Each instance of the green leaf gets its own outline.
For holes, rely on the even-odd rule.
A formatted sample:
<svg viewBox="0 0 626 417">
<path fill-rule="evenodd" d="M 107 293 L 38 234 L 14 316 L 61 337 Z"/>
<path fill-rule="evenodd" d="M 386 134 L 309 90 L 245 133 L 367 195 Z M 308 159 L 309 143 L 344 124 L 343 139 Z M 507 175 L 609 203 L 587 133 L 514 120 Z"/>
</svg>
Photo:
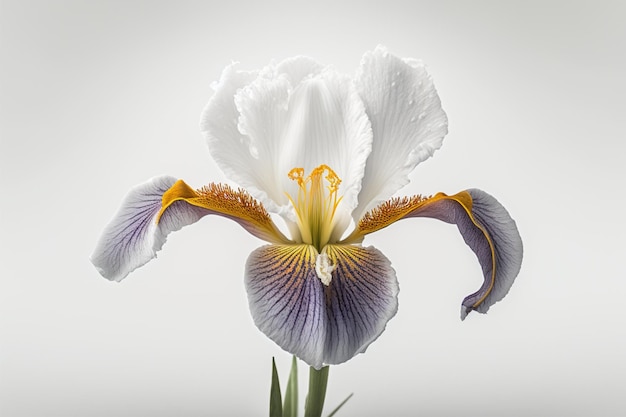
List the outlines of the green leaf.
<svg viewBox="0 0 626 417">
<path fill-rule="evenodd" d="M 310 366 L 309 387 L 309 391 L 306 399 L 305 408 L 305 417 L 320 417 L 322 413 L 324 404 L 328 378 L 329 368 L 330 367 L 326 366 L 318 370 Z"/>
<path fill-rule="evenodd" d="M 292 359 L 292 364 L 285 395 L 283 411 L 283 417 L 297 417 L 298 413 L 298 381 L 297 360 L 295 354 Z"/>
<path fill-rule="evenodd" d="M 353 395 L 353 393 L 351 393 L 348 397 L 337 406 L 327 417 L 331 417 L 335 415 L 339 410 Z"/>
<path fill-rule="evenodd" d="M 272 374 L 270 394 L 270 408 L 269 413 L 270 417 L 283 417 L 282 402 L 279 380 L 274 358 L 272 358 Z"/>
</svg>

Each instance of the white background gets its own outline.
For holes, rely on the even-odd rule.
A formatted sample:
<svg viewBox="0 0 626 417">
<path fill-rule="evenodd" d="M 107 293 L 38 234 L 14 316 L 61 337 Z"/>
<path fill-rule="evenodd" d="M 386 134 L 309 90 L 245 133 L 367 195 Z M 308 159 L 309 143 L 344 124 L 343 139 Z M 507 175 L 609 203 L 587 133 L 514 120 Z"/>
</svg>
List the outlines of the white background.
<svg viewBox="0 0 626 417">
<path fill-rule="evenodd" d="M 255 328 L 249 314 L 241 272 L 249 252 L 261 244 L 234 223 L 214 216 L 172 235 L 159 257 L 118 285 L 102 279 L 87 260 L 100 234 L 130 187 L 158 174 L 174 174 L 196 187 L 225 179 L 208 154 L 198 129 L 199 115 L 222 68 L 235 59 L 250 70 L 301 53 L 353 74 L 363 53 L 382 43 L 397 55 L 423 59 L 429 66 L 451 125 L 442 149 L 416 169 L 404 194 L 450 192 L 477 186 L 497 196 L 517 221 L 526 248 L 522 270 L 509 295 L 486 315 L 472 314 L 462 323 L 459 319 L 460 301 L 481 284 L 480 267 L 453 226 L 424 219 L 403 222 L 365 240 L 381 249 L 392 261 L 401 285 L 399 312 L 367 353 L 330 370 L 328 411 L 351 392 L 356 393 L 338 416 L 626 416 L 626 367 L 624 202 L 626 9 L 621 2 L 487 2 L 293 2 L 5 1 L 0 2 L 1 154 L 0 414 L 4 416 L 267 416 L 271 356 L 276 356 L 281 377 L 286 380 L 290 357 Z M 305 384 L 307 368 L 301 363 L 301 381 Z"/>
</svg>

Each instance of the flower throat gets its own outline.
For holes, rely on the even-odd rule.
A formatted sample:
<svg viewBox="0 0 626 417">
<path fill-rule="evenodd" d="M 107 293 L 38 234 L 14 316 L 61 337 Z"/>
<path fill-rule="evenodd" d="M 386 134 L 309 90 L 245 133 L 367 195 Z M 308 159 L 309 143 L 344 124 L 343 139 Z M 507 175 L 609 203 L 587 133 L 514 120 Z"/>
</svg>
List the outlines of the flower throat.
<svg viewBox="0 0 626 417">
<path fill-rule="evenodd" d="M 321 165 L 311 171 L 309 175 L 305 177 L 303 168 L 294 168 L 288 173 L 288 177 L 298 183 L 299 187 L 297 196 L 294 200 L 288 193 L 287 195 L 296 211 L 298 224 L 303 242 L 314 246 L 320 252 L 329 241 L 333 230 L 335 210 L 343 197 L 338 197 L 337 193 L 341 180 L 333 170 L 328 165 Z M 326 188 L 324 182 L 328 183 Z"/>
</svg>

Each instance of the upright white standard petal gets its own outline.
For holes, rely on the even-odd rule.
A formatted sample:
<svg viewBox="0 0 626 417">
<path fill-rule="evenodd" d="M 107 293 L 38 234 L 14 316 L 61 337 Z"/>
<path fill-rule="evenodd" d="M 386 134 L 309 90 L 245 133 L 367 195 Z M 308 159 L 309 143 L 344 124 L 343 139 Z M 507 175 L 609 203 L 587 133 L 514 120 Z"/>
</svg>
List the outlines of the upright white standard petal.
<svg viewBox="0 0 626 417">
<path fill-rule="evenodd" d="M 322 72 L 324 66 L 312 58 L 305 56 L 295 56 L 297 57 L 287 58 L 275 66 L 277 67 L 269 67 L 274 69 L 273 73 L 285 76 L 292 86 L 296 86 L 304 79 L 317 75 Z"/>
<path fill-rule="evenodd" d="M 283 157 L 277 162 L 281 172 L 286 172 L 295 167 L 302 167 L 307 174 L 320 165 L 327 165 L 340 177 L 339 193 L 342 197 L 341 209 L 349 214 L 355 207 L 365 168 L 366 161 L 371 151 L 372 141 L 371 127 L 361 100 L 349 78 L 327 69 L 318 76 L 302 81 L 291 94 L 287 123 L 285 127 Z M 293 196 L 297 190 L 296 184 L 283 176 L 284 188 Z"/>
<path fill-rule="evenodd" d="M 359 204 L 353 215 L 356 222 L 367 211 L 388 198 L 409 182 L 408 176 L 417 164 L 428 158 L 441 146 L 443 138 L 447 132 L 447 119 L 432 81 L 421 62 L 413 60 L 403 60 L 389 53 L 382 46 L 364 55 L 356 80 L 357 87 L 371 122 L 373 133 L 372 151 L 368 159 L 359 199 Z"/>
<path fill-rule="evenodd" d="M 249 147 L 249 153 L 252 157 L 247 168 L 240 172 L 240 176 L 249 176 L 249 184 L 246 188 L 254 196 L 260 199 L 271 210 L 278 212 L 278 208 L 287 204 L 288 200 L 280 186 L 283 182 L 277 164 L 284 146 L 283 132 L 288 117 L 289 95 L 291 86 L 287 78 L 279 76 L 274 78 L 259 77 L 236 93 L 234 97 L 234 102 L 238 112 L 238 130 L 243 135 Z"/>
<path fill-rule="evenodd" d="M 201 130 L 207 141 L 212 157 L 228 178 L 247 190 L 253 196 L 261 201 L 269 211 L 278 212 L 280 206 L 287 203 L 283 190 L 278 190 L 275 165 L 282 139 L 281 129 L 286 121 L 277 119 L 283 119 L 288 105 L 288 95 L 292 88 L 292 83 L 299 83 L 302 78 L 319 73 L 321 65 L 308 57 L 295 57 L 286 60 L 275 66 L 271 65 L 260 71 L 245 71 L 238 69 L 238 64 L 231 65 L 224 70 L 212 97 L 203 111 L 201 118 Z M 266 136 L 259 142 L 247 132 L 246 123 L 254 124 L 254 121 L 242 120 L 240 110 L 241 102 L 254 102 L 251 119 L 259 118 L 261 123 L 265 122 Z M 251 96 L 249 101 L 245 96 Z"/>
<path fill-rule="evenodd" d="M 239 113 L 234 102 L 235 94 L 258 77 L 258 71 L 245 71 L 238 69 L 239 64 L 234 63 L 224 69 L 220 79 L 215 85 L 215 92 L 202 112 L 200 124 L 201 130 L 206 140 L 212 157 L 220 168 L 228 178 L 247 190 L 258 198 L 259 180 L 259 175 L 263 170 L 262 162 L 254 157 L 249 138 L 238 130 Z"/>
<path fill-rule="evenodd" d="M 202 126 L 212 154 L 225 173 L 259 200 L 270 210 L 284 215 L 293 212 L 287 194 L 294 196 L 298 191 L 298 184 L 288 178 L 288 173 L 294 168 L 302 168 L 307 172 L 320 165 L 329 165 L 341 178 L 342 209 L 349 214 L 355 206 L 367 158 L 371 150 L 372 134 L 364 106 L 351 80 L 328 68 L 324 69 L 310 58 L 296 57 L 263 69 L 256 78 L 241 86 L 242 76 L 237 76 L 233 69 L 225 71 L 217 91 L 204 112 Z"/>
</svg>

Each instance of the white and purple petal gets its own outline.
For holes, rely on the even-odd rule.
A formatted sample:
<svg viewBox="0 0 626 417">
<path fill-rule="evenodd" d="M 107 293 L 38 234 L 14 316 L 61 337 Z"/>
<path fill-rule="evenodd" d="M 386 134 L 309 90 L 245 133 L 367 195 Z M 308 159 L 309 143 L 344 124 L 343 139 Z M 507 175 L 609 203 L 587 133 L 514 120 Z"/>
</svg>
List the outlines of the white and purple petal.
<svg viewBox="0 0 626 417">
<path fill-rule="evenodd" d="M 101 275 L 110 280 L 120 281 L 131 272 L 156 257 L 156 252 L 160 250 L 165 242 L 169 233 L 178 230 L 184 226 L 198 221 L 206 212 L 197 207 L 185 205 L 176 205 L 166 212 L 157 226 L 156 218 L 162 207 L 162 195 L 175 184 L 178 179 L 168 176 L 159 176 L 132 188 L 123 201 L 120 208 L 112 220 L 106 227 L 102 234 L 90 259 Z"/>
<path fill-rule="evenodd" d="M 103 232 L 91 257 L 92 262 L 104 277 L 111 280 L 120 281 L 135 269 L 153 259 L 166 241 L 168 234 L 185 226 L 196 222 L 205 215 L 214 214 L 234 220 L 253 235 L 263 240 L 274 243 L 285 243 L 289 242 L 277 228 L 263 206 L 242 190 L 236 191 L 224 184 L 211 184 L 199 190 L 194 190 L 181 180 L 168 176 L 161 176 L 152 179 L 133 188 L 123 201 L 121 207 Z"/>
<path fill-rule="evenodd" d="M 255 324 L 264 334 L 285 350 L 297 356 L 310 365 L 320 369 L 323 365 L 327 327 L 323 283 L 318 279 L 315 269 L 315 258 L 317 251 L 310 245 L 293 245 L 289 246 L 269 245 L 258 248 L 252 252 L 246 264 L 245 275 L 245 283 L 251 313 Z"/>
<path fill-rule="evenodd" d="M 523 254 L 523 245 L 516 224 L 507 211 L 494 197 L 479 189 L 465 190 L 471 197 L 471 207 L 464 203 L 462 199 L 440 199 L 433 203 L 424 205 L 422 209 L 413 212 L 406 217 L 431 217 L 450 223 L 456 224 L 464 240 L 476 255 L 482 268 L 484 280 L 482 286 L 474 293 L 466 297 L 462 302 L 461 319 L 465 318 L 469 312 L 474 310 L 485 314 L 492 305 L 501 300 L 507 294 L 520 270 Z"/>
<path fill-rule="evenodd" d="M 483 271 L 483 283 L 479 290 L 465 298 L 462 303 L 461 316 L 463 320 L 470 311 L 475 310 L 485 314 L 492 305 L 502 299 L 508 292 L 520 270 L 523 254 L 523 245 L 515 222 L 504 207 L 493 197 L 482 190 L 470 189 L 451 196 L 441 193 L 429 198 L 418 196 L 407 198 L 394 198 L 380 205 L 365 215 L 359 222 L 356 231 L 343 242 L 347 243 L 361 241 L 364 236 L 388 226 L 398 220 L 410 217 L 426 217 L 435 218 L 448 223 L 456 224 L 466 243 L 476 255 Z"/>
<path fill-rule="evenodd" d="M 397 297 L 399 288 L 395 273 L 389 260 L 376 248 L 351 245 L 328 245 L 325 250 L 329 257 L 336 267 L 330 285 L 326 288 L 327 312 L 328 323 L 325 348 L 325 364 L 340 364 L 363 352 L 384 330 L 388 321 L 396 314 L 398 307 Z"/>
<path fill-rule="evenodd" d="M 316 256 L 320 256 L 314 248 L 306 245 L 288 246 L 273 245 L 262 247 L 253 252 L 247 262 L 245 280 L 252 316 L 258 328 L 281 347 L 319 370 L 323 365 L 342 363 L 361 353 L 384 331 L 386 324 L 396 313 L 398 288 L 395 273 L 386 257 L 376 249 L 369 247 L 332 245 L 325 248 L 324 253 L 333 264 L 331 281 L 324 284 L 316 272 Z"/>
</svg>

